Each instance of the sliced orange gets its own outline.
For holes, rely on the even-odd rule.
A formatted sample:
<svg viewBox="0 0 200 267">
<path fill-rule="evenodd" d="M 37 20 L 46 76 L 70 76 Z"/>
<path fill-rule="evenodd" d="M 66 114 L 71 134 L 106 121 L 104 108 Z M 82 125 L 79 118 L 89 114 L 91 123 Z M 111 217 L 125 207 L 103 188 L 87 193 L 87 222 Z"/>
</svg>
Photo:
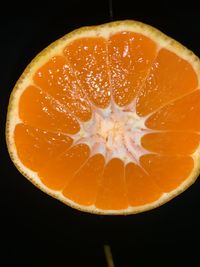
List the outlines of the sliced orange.
<svg viewBox="0 0 200 267">
<path fill-rule="evenodd" d="M 187 189 L 196 179 L 200 172 L 200 85 L 200 61 L 191 51 L 151 26 L 135 21 L 117 21 L 98 26 L 84 27 L 69 33 L 46 48 L 29 64 L 16 84 L 10 98 L 7 117 L 7 145 L 12 160 L 20 172 L 41 190 L 70 206 L 83 211 L 99 214 L 132 214 L 152 209 L 165 203 Z"/>
</svg>

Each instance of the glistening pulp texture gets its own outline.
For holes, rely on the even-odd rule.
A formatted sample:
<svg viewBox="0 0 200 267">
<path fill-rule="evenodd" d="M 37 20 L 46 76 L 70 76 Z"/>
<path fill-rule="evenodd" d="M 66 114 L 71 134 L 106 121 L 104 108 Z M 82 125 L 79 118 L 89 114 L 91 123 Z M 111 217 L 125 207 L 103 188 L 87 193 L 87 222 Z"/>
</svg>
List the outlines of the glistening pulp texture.
<svg viewBox="0 0 200 267">
<path fill-rule="evenodd" d="M 99 37 L 80 38 L 67 45 L 60 54 L 53 56 L 49 61 L 39 68 L 34 75 L 32 84 L 28 85 L 20 98 L 19 107 L 19 114 L 21 122 L 15 126 L 14 137 L 18 155 L 21 161 L 25 166 L 38 173 L 43 184 L 49 188 L 58 191 L 66 198 L 79 205 L 92 206 L 100 210 L 125 210 L 132 206 L 139 206 L 154 202 L 166 193 L 174 190 L 189 176 L 194 167 L 194 161 L 192 156 L 199 144 L 200 120 L 200 94 L 196 73 L 188 62 L 165 48 L 160 47 L 149 38 L 141 34 L 127 31 L 122 31 L 109 36 L 109 38 Z"/>
</svg>

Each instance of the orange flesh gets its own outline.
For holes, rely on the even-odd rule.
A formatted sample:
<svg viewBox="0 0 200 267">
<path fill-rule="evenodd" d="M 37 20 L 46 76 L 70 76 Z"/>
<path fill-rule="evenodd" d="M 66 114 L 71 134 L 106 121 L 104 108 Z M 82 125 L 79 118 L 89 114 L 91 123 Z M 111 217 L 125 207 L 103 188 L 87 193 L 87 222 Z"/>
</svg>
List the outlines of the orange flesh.
<svg viewBox="0 0 200 267">
<path fill-rule="evenodd" d="M 37 172 L 42 181 L 47 187 L 62 192 L 65 197 L 81 205 L 95 205 L 98 209 L 111 210 L 127 209 L 129 205 L 136 206 L 143 205 L 157 200 L 164 193 L 175 189 L 190 175 L 195 163 L 190 155 L 198 148 L 200 137 L 200 90 L 197 90 L 197 78 L 193 69 L 187 62 L 168 50 L 162 49 L 157 52 L 157 46 L 153 41 L 143 35 L 129 32 L 121 32 L 111 36 L 107 42 L 103 37 L 83 38 L 79 39 L 66 46 L 62 54 L 54 57 L 37 71 L 33 78 L 34 84 L 28 86 L 21 96 L 19 106 L 19 115 L 22 122 L 16 126 L 14 134 L 15 143 L 18 155 L 23 164 L 32 170 Z M 113 159 L 109 162 L 105 162 L 104 156 L 99 154 L 92 155 L 88 144 L 73 144 L 73 135 L 79 132 L 81 123 L 90 119 L 95 108 L 104 108 L 109 106 L 112 97 L 116 104 L 123 107 L 135 101 L 136 105 L 136 111 L 139 116 L 149 116 L 146 121 L 146 126 L 154 131 L 143 136 L 140 143 L 149 153 L 140 157 L 139 164 L 130 163 L 126 165 L 119 159 Z"/>
<path fill-rule="evenodd" d="M 42 91 L 34 86 L 29 86 L 24 92 L 20 98 L 19 107 L 19 115 L 24 123 L 33 127 L 38 128 L 49 131 L 60 133 L 68 133 L 73 134 L 79 131 L 79 124 L 74 116 L 68 112 L 65 108 L 61 106 L 57 103 L 52 98 L 47 95 Z"/>
<path fill-rule="evenodd" d="M 126 167 L 125 172 L 126 181 L 127 195 L 129 201 L 129 205 L 135 206 L 142 205 L 155 201 L 160 197 L 163 192 L 158 186 L 153 178 L 151 177 L 142 169 L 138 166 L 133 163 L 129 163 Z"/>
<path fill-rule="evenodd" d="M 38 171 L 39 175 L 41 178 L 42 182 L 50 188 L 54 189 L 55 190 L 63 190 L 73 178 L 77 170 L 82 167 L 82 166 L 88 158 L 89 156 L 89 149 L 86 145 L 82 144 L 71 147 L 68 151 L 68 149 L 64 152 L 58 154 L 56 158 L 53 158 L 48 161 L 42 166 L 38 166 Z"/>
<path fill-rule="evenodd" d="M 128 206 L 128 200 L 126 194 L 125 182 L 125 178 L 124 165 L 122 161 L 118 159 L 112 159 L 106 166 L 103 173 L 102 182 L 99 188 L 99 190 L 97 198 L 95 203 L 97 208 L 108 210 L 117 209 L 115 210 L 122 209 L 126 209 Z"/>
<path fill-rule="evenodd" d="M 177 130 L 197 132 L 197 134 L 200 130 L 200 107 L 199 103 L 200 99 L 200 91 L 199 89 L 192 92 L 192 93 L 166 105 L 158 111 L 151 116 L 147 121 L 146 123 L 149 128 L 163 130 Z"/>
<path fill-rule="evenodd" d="M 139 115 L 144 116 L 152 112 L 161 107 L 167 103 L 181 97 L 186 94 L 190 93 L 197 88 L 197 78 L 195 73 L 190 64 L 173 53 L 163 48 L 159 52 L 151 67 L 149 74 L 142 88 L 139 93 L 139 96 L 137 100 L 137 111 Z"/>
<path fill-rule="evenodd" d="M 200 139 L 200 135 L 194 133 L 186 132 L 177 132 L 167 131 L 165 132 L 160 132 L 147 134 L 142 138 L 141 142 L 143 147 L 150 151 L 160 154 L 169 155 L 188 155 L 194 153 L 199 143 Z"/>
<path fill-rule="evenodd" d="M 74 71 L 77 80 L 80 85 L 83 89 L 87 96 L 95 106 L 104 108 L 109 105 L 110 97 L 110 88 L 108 70 L 107 62 L 106 41 L 104 38 L 100 37 L 96 38 L 85 38 L 79 39 L 73 42 L 65 48 L 64 53 L 68 59 Z"/>
<path fill-rule="evenodd" d="M 110 70 L 112 91 L 114 100 L 118 105 L 123 106 L 130 103 L 143 85 L 145 79 L 147 75 L 149 69 L 152 63 L 156 56 L 156 44 L 148 38 L 140 34 L 127 32 L 122 32 L 114 35 L 110 37 L 108 44 L 108 53 Z"/>
<path fill-rule="evenodd" d="M 95 156 L 89 158 L 88 160 L 85 164 L 80 170 L 80 171 L 75 174 L 74 179 L 72 179 L 70 183 L 67 185 L 63 191 L 64 196 L 68 197 L 70 199 L 83 205 L 90 205 L 94 204 L 96 199 L 101 180 L 102 175 L 105 163 L 104 157 L 100 154 L 96 154 Z"/>
<path fill-rule="evenodd" d="M 146 155 L 141 158 L 141 163 L 143 167 L 147 172 L 149 175 L 160 188 L 163 192 L 168 192 L 174 189 L 179 186 L 181 182 L 182 182 L 187 178 L 191 171 L 194 165 L 193 160 L 190 156 L 174 156 L 150 155 Z"/>
<path fill-rule="evenodd" d="M 34 80 L 35 84 L 41 88 L 50 95 L 56 100 L 63 104 L 66 108 L 79 118 L 84 121 L 90 119 L 91 115 L 91 110 L 90 105 L 86 98 L 84 98 L 84 93 L 81 89 L 71 68 L 67 59 L 63 56 L 58 56 L 52 58 L 49 62 L 40 68 L 34 76 Z"/>
<path fill-rule="evenodd" d="M 21 123 L 16 126 L 15 131 L 15 139 L 16 145 L 18 149 L 18 154 L 21 159 L 27 167 L 35 171 L 38 171 L 39 166 L 42 166 L 51 159 L 54 159 L 59 154 L 67 150 L 71 146 L 72 142 L 71 138 L 65 135 L 57 133 L 53 133 L 48 131 L 41 130 Z"/>
</svg>

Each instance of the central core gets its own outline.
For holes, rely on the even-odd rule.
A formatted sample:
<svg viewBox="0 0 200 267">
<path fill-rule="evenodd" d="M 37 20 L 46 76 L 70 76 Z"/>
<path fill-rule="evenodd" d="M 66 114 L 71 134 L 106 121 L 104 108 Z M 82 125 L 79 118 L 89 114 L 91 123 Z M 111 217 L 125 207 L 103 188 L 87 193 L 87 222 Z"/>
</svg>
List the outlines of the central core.
<svg viewBox="0 0 200 267">
<path fill-rule="evenodd" d="M 142 136 L 146 133 L 146 127 L 144 123 L 144 118 L 138 116 L 135 111 L 130 111 L 124 110 L 121 108 L 116 106 L 114 107 L 110 107 L 106 109 L 98 109 L 94 111 L 93 116 L 90 120 L 82 124 L 79 133 L 76 134 L 75 139 L 75 143 L 83 143 L 89 146 L 91 151 L 91 155 L 94 155 L 100 153 L 104 156 L 106 161 L 108 161 L 113 158 L 118 158 L 124 161 L 125 163 L 132 162 L 139 164 L 139 160 L 140 156 L 148 152 L 141 146 L 141 140 Z"/>
<path fill-rule="evenodd" d="M 104 141 L 107 147 L 107 148 L 112 150 L 114 145 L 118 142 L 119 142 L 122 136 L 125 129 L 126 122 L 116 118 L 115 114 L 111 114 L 110 117 L 104 118 L 106 119 L 102 118 L 99 114 L 96 114 L 96 132 L 102 139 L 102 141 Z"/>
</svg>

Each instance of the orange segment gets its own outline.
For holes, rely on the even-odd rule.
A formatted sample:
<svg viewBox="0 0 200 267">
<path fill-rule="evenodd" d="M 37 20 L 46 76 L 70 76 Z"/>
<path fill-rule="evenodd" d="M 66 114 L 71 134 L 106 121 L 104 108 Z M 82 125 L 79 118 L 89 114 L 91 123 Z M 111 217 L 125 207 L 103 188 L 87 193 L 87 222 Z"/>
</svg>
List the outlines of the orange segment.
<svg viewBox="0 0 200 267">
<path fill-rule="evenodd" d="M 45 164 L 46 165 L 41 167 L 38 173 L 41 178 L 42 182 L 48 187 L 55 190 L 62 190 L 70 181 L 73 177 L 74 173 L 83 165 L 88 158 L 90 152 L 88 146 L 83 144 L 82 144 L 71 147 L 68 151 L 62 153 L 56 157 L 52 159 L 51 159 Z"/>
<path fill-rule="evenodd" d="M 108 46 L 109 60 L 109 65 L 111 74 L 111 84 L 113 96 L 116 102 L 119 106 L 123 106 L 131 102 L 138 91 L 142 85 L 147 75 L 149 69 L 156 55 L 156 50 L 157 46 L 153 41 L 141 34 L 129 32 L 124 31 L 113 35 L 109 38 Z"/>
<path fill-rule="evenodd" d="M 195 91 L 188 95 L 184 97 L 165 106 L 151 116 L 149 118 L 146 122 L 147 127 L 154 129 L 167 130 L 175 130 L 196 131 L 200 131 L 200 90 L 195 90 Z"/>
<path fill-rule="evenodd" d="M 129 205 L 135 206 L 144 205 L 148 203 L 150 203 L 156 200 L 161 196 L 163 192 L 156 184 L 154 180 L 148 175 L 138 166 L 133 163 L 129 163 L 126 167 L 125 172 L 126 183 L 128 199 Z"/>
<path fill-rule="evenodd" d="M 36 72 L 33 79 L 36 85 L 42 88 L 42 90 L 46 92 L 52 96 L 61 103 L 65 105 L 65 107 L 69 109 L 72 113 L 82 120 L 87 121 L 91 116 L 91 112 L 90 105 L 84 95 L 84 93 L 79 86 L 67 60 L 64 56 L 56 56 L 52 58 Z"/>
<path fill-rule="evenodd" d="M 144 116 L 150 113 L 159 108 L 168 102 L 184 95 L 196 89 L 198 84 L 197 77 L 196 73 L 192 67 L 189 63 L 172 52 L 166 49 L 162 48 L 159 53 L 156 59 L 151 68 L 151 70 L 145 83 L 141 91 L 137 100 L 137 113 L 142 116 Z"/>
<path fill-rule="evenodd" d="M 72 180 L 68 185 L 63 191 L 64 196 L 65 196 L 74 201 L 82 205 L 86 205 L 86 206 L 94 204 L 96 199 L 97 193 L 102 177 L 102 173 L 105 162 L 104 158 L 102 155 L 98 154 L 89 159 L 83 167 L 79 170 L 77 172 Z"/>
<path fill-rule="evenodd" d="M 140 161 L 145 170 L 147 171 L 154 182 L 165 192 L 169 192 L 174 189 L 178 187 L 190 174 L 194 166 L 194 163 L 192 158 L 188 156 L 183 157 L 175 156 L 171 156 L 151 155 L 146 155 L 141 157 Z"/>
<path fill-rule="evenodd" d="M 81 38 L 75 41 L 70 44 L 65 48 L 64 53 L 66 56 L 75 72 L 78 81 L 81 87 L 86 92 L 88 97 L 91 101 L 93 103 L 99 107 L 105 108 L 109 104 L 110 98 L 110 88 L 107 61 L 106 42 L 104 38 L 100 37 L 92 38 Z"/>
<path fill-rule="evenodd" d="M 95 204 L 97 208 L 107 210 L 114 210 L 125 209 L 128 207 L 128 203 L 127 198 L 125 186 L 124 165 L 122 161 L 118 159 L 112 159 L 106 166 L 104 172 L 101 185 L 97 196 L 97 199 Z"/>
<path fill-rule="evenodd" d="M 168 155 L 188 155 L 194 153 L 198 146 L 200 141 L 200 135 L 192 133 L 184 132 L 160 132 L 158 133 L 153 133 L 144 135 L 141 141 L 142 146 L 146 149 L 157 153 Z"/>
<path fill-rule="evenodd" d="M 29 86 L 23 93 L 20 98 L 19 107 L 19 115 L 24 123 L 36 128 L 40 128 L 44 130 L 60 132 L 73 134 L 79 131 L 80 127 L 76 119 L 67 111 L 61 106 L 54 101 L 54 100 L 39 89 L 33 86 Z"/>
<path fill-rule="evenodd" d="M 47 162 L 51 159 L 54 159 L 59 154 L 64 151 L 68 149 L 72 143 L 72 139 L 68 136 L 56 133 L 52 133 L 41 130 L 22 124 L 16 125 L 14 134 L 15 136 L 15 143 L 17 148 L 17 152 L 20 159 L 27 167 L 34 171 L 36 171 Z"/>
</svg>

